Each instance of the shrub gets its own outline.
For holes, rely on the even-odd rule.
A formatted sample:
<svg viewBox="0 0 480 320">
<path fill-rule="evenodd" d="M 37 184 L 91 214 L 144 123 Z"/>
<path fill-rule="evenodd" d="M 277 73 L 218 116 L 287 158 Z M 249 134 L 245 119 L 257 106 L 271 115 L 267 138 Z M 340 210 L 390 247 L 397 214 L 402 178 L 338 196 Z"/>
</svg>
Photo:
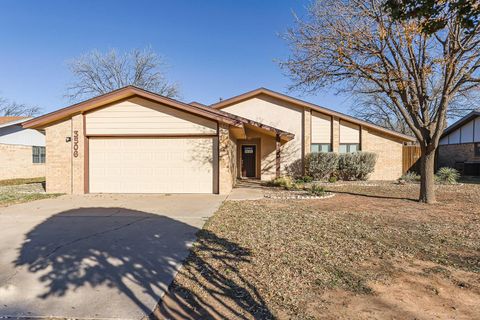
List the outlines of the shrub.
<svg viewBox="0 0 480 320">
<path fill-rule="evenodd" d="M 298 159 L 293 162 L 285 167 L 286 173 L 289 176 L 295 179 L 301 179 L 304 173 L 303 163 L 302 159 Z"/>
<path fill-rule="evenodd" d="M 436 176 L 437 181 L 448 184 L 456 184 L 460 176 L 459 172 L 456 169 L 447 167 L 442 167 L 437 171 Z"/>
<path fill-rule="evenodd" d="M 415 172 L 409 171 L 401 176 L 399 180 L 403 180 L 406 182 L 416 182 L 420 181 L 420 175 L 419 175 Z"/>
<path fill-rule="evenodd" d="M 331 183 L 333 183 L 337 182 L 338 178 L 334 175 L 332 175 L 329 179 L 328 181 Z"/>
<path fill-rule="evenodd" d="M 309 176 L 303 176 L 299 178 L 294 182 L 299 183 L 311 183 L 313 181 L 313 177 Z"/>
<path fill-rule="evenodd" d="M 306 156 L 305 161 L 305 170 L 307 175 L 311 177 L 315 180 L 322 180 L 329 179 L 332 174 L 336 171 L 338 163 L 338 154 L 334 153 L 311 153 Z"/>
<path fill-rule="evenodd" d="M 338 174 L 340 179 L 345 180 L 366 180 L 371 173 L 373 172 L 377 158 L 376 154 L 369 152 L 356 152 L 354 153 L 350 153 L 340 154 L 338 160 Z"/>
<path fill-rule="evenodd" d="M 271 186 L 280 187 L 284 188 L 288 190 L 289 189 L 295 188 L 295 186 L 296 186 L 291 177 L 287 176 L 283 176 L 283 177 L 276 178 L 271 181 L 270 181 L 269 185 Z"/>
<path fill-rule="evenodd" d="M 325 189 L 321 186 L 317 184 L 313 184 L 308 191 L 309 191 L 310 194 L 317 196 L 323 196 L 325 193 Z"/>
</svg>

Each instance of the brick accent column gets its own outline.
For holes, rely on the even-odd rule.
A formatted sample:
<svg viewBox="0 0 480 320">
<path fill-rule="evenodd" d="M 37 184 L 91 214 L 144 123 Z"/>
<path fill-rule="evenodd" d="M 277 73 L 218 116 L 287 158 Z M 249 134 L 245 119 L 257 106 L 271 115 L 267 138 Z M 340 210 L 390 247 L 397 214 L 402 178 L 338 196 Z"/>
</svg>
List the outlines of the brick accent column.
<svg viewBox="0 0 480 320">
<path fill-rule="evenodd" d="M 232 140 L 229 133 L 229 125 L 225 124 L 219 124 L 218 133 L 218 192 L 221 194 L 227 194 L 231 191 L 236 180 L 236 160 L 235 156 L 236 150 L 236 146 Z"/>
<path fill-rule="evenodd" d="M 85 164 L 84 159 L 85 155 L 84 144 L 84 123 L 83 125 L 84 118 L 82 114 L 72 117 L 71 148 L 72 162 L 72 194 L 85 194 L 84 190 Z"/>
<path fill-rule="evenodd" d="M 71 119 L 70 119 L 54 124 L 45 129 L 46 135 L 46 188 L 48 193 L 65 193 L 70 194 L 72 191 L 72 177 L 71 143 L 66 141 L 66 137 L 71 137 L 72 130 Z"/>
<path fill-rule="evenodd" d="M 281 174 L 281 147 L 280 136 L 277 132 L 276 136 L 275 147 L 276 147 L 275 168 L 276 168 L 275 173 L 276 178 L 279 178 Z"/>
<path fill-rule="evenodd" d="M 311 138 L 311 125 L 312 117 L 311 110 L 306 108 L 304 109 L 304 113 L 303 120 L 304 118 L 303 129 L 303 155 L 306 156 L 309 152 L 310 154 Z"/>
<path fill-rule="evenodd" d="M 332 118 L 332 151 L 335 152 L 339 152 L 340 138 L 340 125 L 339 118 L 334 116 Z"/>
</svg>

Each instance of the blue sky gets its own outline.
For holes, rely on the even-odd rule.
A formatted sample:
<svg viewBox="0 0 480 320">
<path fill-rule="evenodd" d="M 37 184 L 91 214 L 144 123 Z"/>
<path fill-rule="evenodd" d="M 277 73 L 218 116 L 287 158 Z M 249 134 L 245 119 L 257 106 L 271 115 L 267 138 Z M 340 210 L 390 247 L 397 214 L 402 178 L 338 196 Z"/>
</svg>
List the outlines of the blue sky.
<svg viewBox="0 0 480 320">
<path fill-rule="evenodd" d="M 289 53 L 287 45 L 279 36 L 293 23 L 293 12 L 302 16 L 309 1 L 294 0 L 262 1 L 245 0 L 239 1 L 220 0 L 212 1 L 156 1 L 138 0 L 134 1 L 86 0 L 69 1 L 51 0 L 38 1 L 2 0 L 0 4 L 0 96 L 23 103 L 38 105 L 48 112 L 71 104 L 63 96 L 67 85 L 72 80 L 66 64 L 69 60 L 93 49 L 104 51 L 111 49 L 123 51 L 150 46 L 165 58 L 169 66 L 168 79 L 179 83 L 183 102 L 189 102 L 193 100 L 208 104 L 216 102 L 220 97 L 227 98 L 261 86 L 286 93 L 290 80 L 285 76 L 275 60 L 285 59 Z M 347 113 L 352 100 L 325 92 L 312 96 L 305 96 L 298 92 L 289 92 L 294 96 Z"/>
</svg>

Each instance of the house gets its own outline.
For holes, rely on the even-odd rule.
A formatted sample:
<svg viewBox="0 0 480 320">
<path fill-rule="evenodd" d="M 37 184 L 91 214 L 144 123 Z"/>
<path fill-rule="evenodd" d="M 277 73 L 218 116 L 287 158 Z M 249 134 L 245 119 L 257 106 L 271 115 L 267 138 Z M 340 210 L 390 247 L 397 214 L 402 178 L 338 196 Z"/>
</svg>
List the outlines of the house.
<svg viewBox="0 0 480 320">
<path fill-rule="evenodd" d="M 286 166 L 312 152 L 324 151 L 347 152 L 362 150 L 378 153 L 378 159 L 372 179 L 396 180 L 402 173 L 402 145 L 415 139 L 328 109 L 262 88 L 207 106 L 197 103 L 187 104 L 130 86 L 112 92 L 27 121 L 23 124 L 24 128 L 45 130 L 47 150 L 47 192 L 69 193 L 228 193 L 238 177 L 254 178 L 268 180 L 283 174 Z"/>
<path fill-rule="evenodd" d="M 449 167 L 456 168 L 465 175 L 480 176 L 480 111 L 473 111 L 467 115 L 448 127 L 444 132 L 440 140 L 437 157 L 437 167 Z"/>
<path fill-rule="evenodd" d="M 43 132 L 36 130 L 23 128 L 21 123 L 32 118 L 24 117 L 4 116 L 0 118 L 0 180 L 22 178 L 45 177 L 45 136 Z"/>
</svg>

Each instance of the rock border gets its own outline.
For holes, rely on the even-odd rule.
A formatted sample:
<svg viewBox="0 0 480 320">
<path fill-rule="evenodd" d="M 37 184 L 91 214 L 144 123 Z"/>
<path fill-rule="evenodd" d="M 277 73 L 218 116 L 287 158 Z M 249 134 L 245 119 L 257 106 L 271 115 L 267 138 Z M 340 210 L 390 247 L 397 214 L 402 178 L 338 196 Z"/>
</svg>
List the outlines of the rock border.
<svg viewBox="0 0 480 320">
<path fill-rule="evenodd" d="M 292 194 L 285 193 L 287 194 L 284 193 L 277 195 L 273 193 L 271 194 L 266 194 L 265 193 L 264 198 L 277 200 L 309 200 L 313 199 L 317 200 L 322 199 L 326 199 L 331 198 L 335 196 L 335 193 L 328 192 L 324 194 L 326 195 L 320 196 L 311 195 L 305 194 L 298 194 L 290 193 Z"/>
</svg>

